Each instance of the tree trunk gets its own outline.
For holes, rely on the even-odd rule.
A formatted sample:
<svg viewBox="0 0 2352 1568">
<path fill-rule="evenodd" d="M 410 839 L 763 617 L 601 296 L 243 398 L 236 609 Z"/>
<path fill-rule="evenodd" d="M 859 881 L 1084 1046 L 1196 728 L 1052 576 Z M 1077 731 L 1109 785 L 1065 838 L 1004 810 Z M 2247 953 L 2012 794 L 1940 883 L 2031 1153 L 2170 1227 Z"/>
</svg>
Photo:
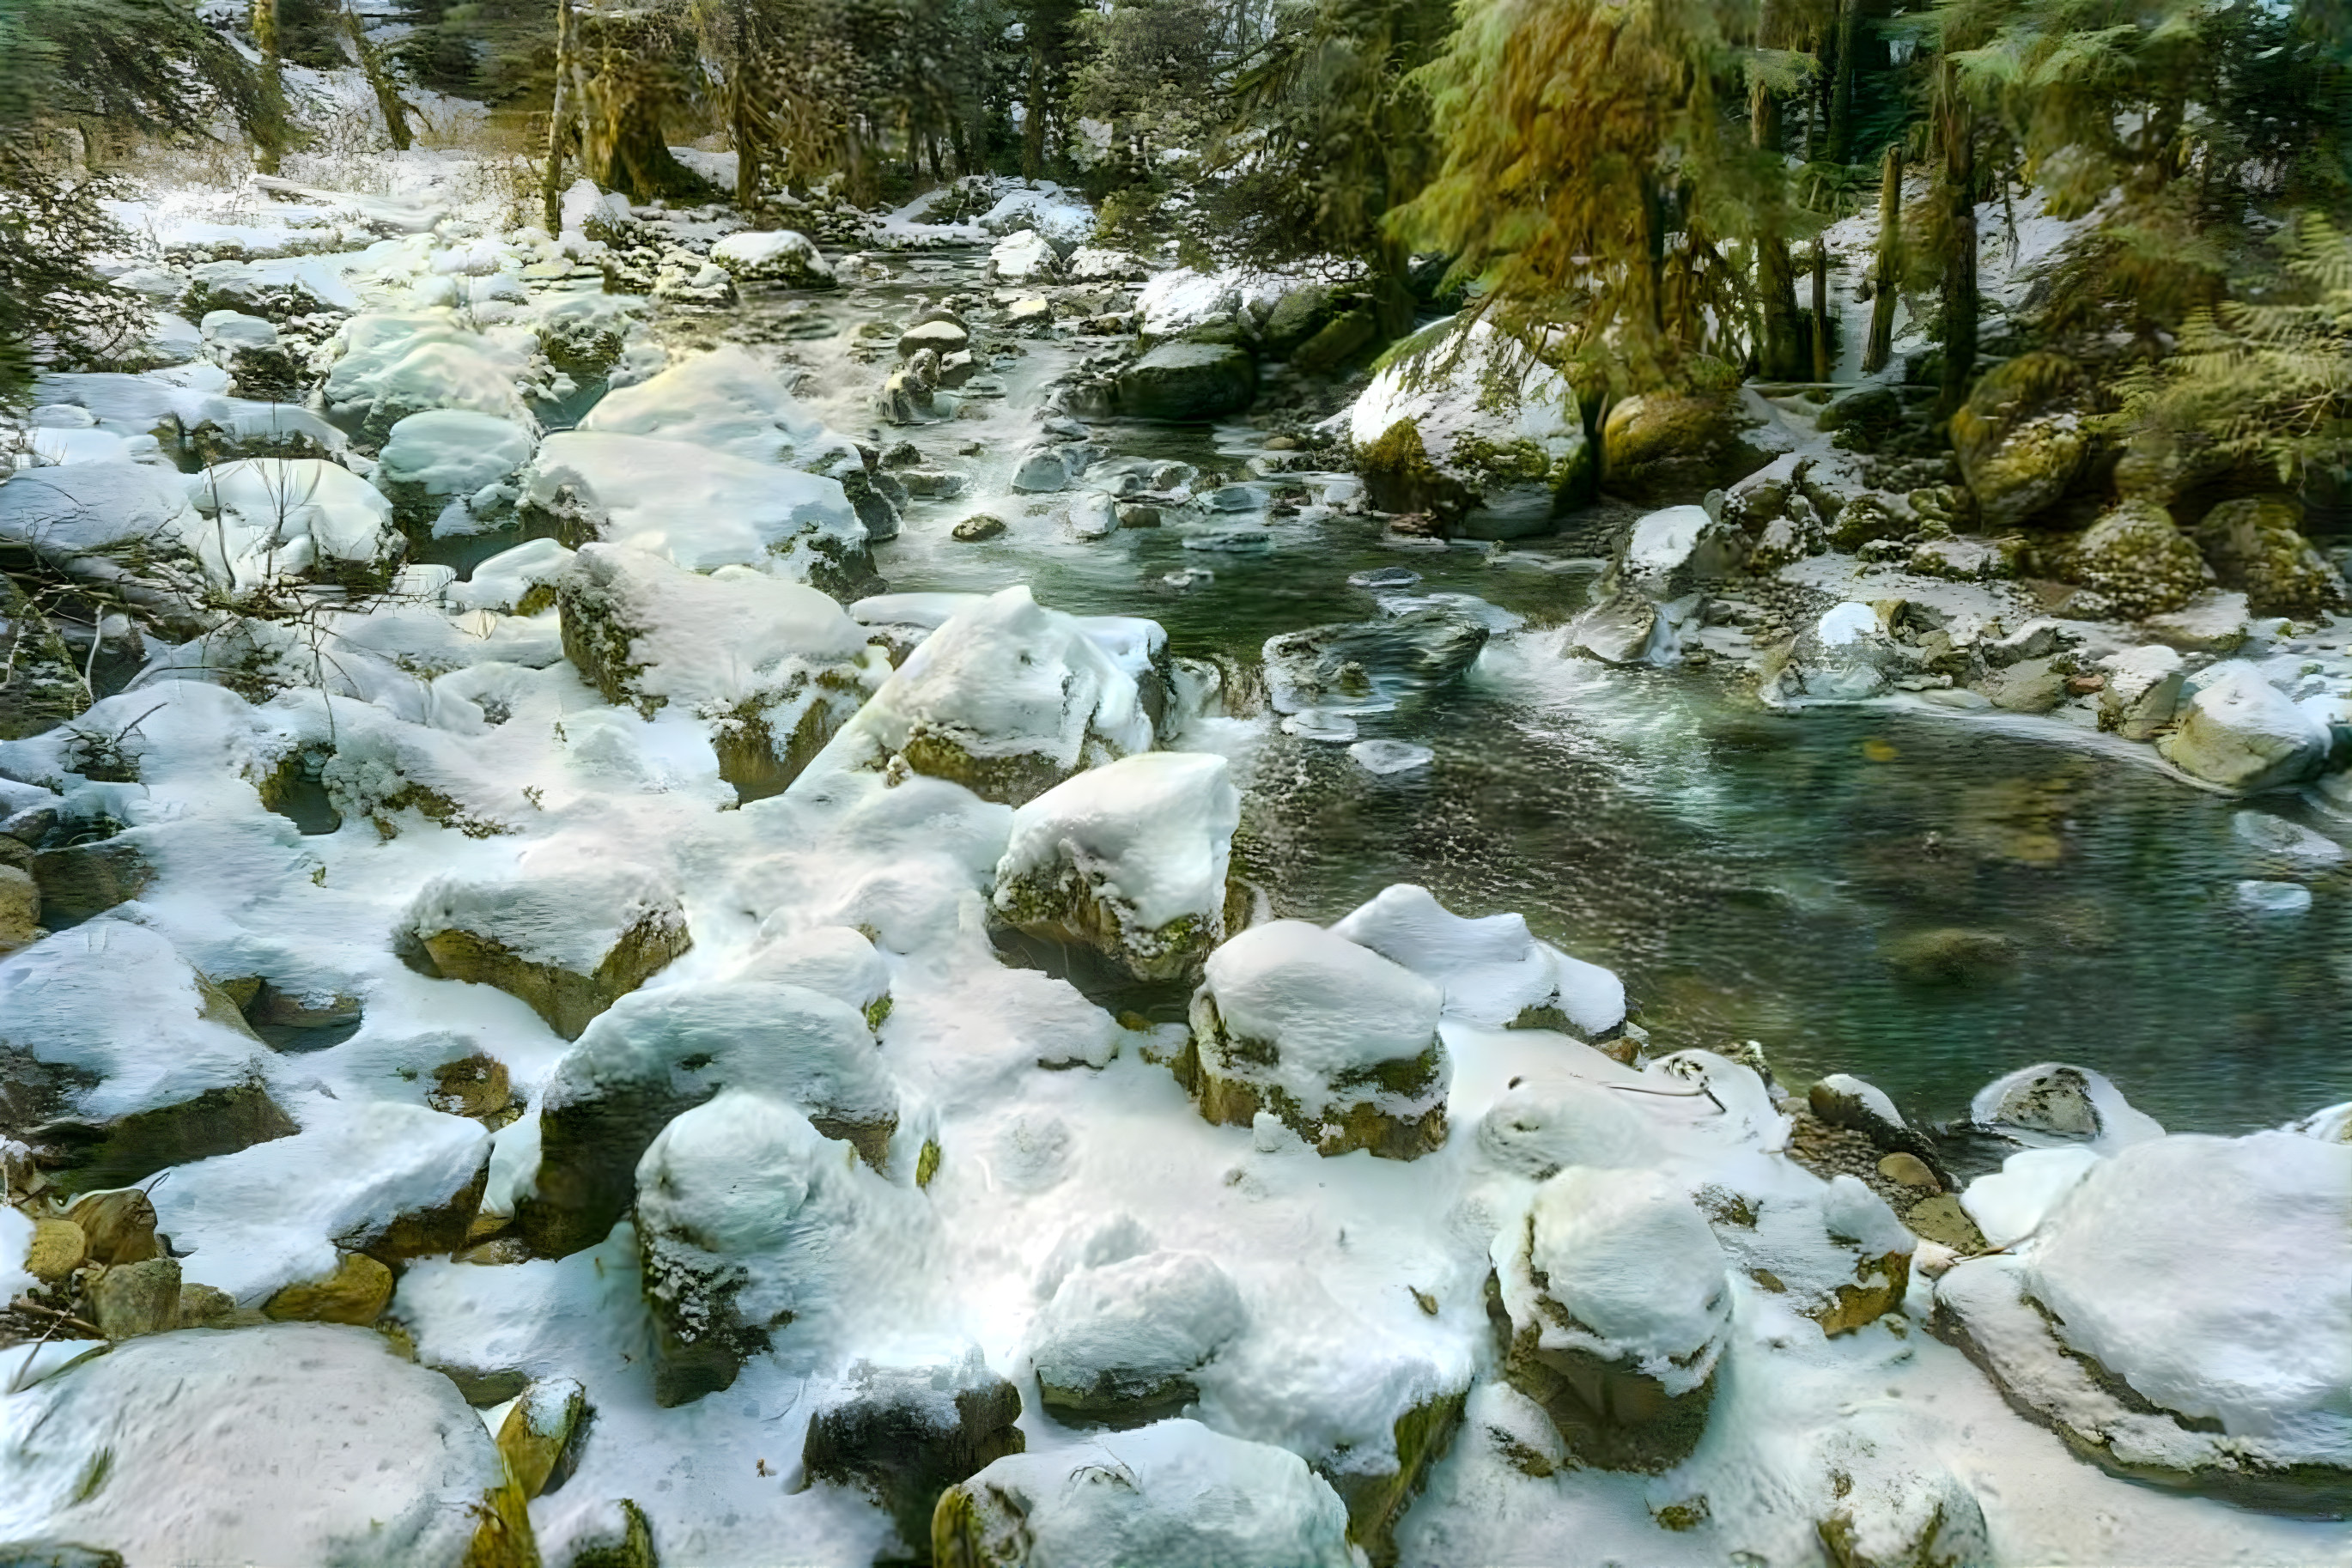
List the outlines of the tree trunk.
<svg viewBox="0 0 2352 1568">
<path fill-rule="evenodd" d="M 1830 162 L 1842 164 L 1850 160 L 1860 43 L 1862 0 L 1840 0 L 1834 39 L 1834 56 L 1832 65 L 1827 153 Z"/>
<path fill-rule="evenodd" d="M 1967 397 L 1973 377 L 1978 339 L 1978 244 L 1975 216 L 1974 115 L 1959 89 L 1957 66 L 1948 55 L 1937 63 L 1935 121 L 1939 149 L 1938 195 L 1944 205 L 1946 258 L 1941 287 L 1943 359 L 1938 411 L 1944 418 L 1958 411 Z"/>
<path fill-rule="evenodd" d="M 253 0 L 251 25 L 256 45 L 262 57 L 260 75 L 261 121 L 256 142 L 256 166 L 261 174 L 278 174 L 289 132 L 278 36 L 277 0 Z"/>
<path fill-rule="evenodd" d="M 1037 179 L 1043 172 L 1045 136 L 1046 65 L 1045 42 L 1034 15 L 1029 23 L 1032 31 L 1023 130 L 1024 137 L 1023 171 L 1025 178 Z"/>
<path fill-rule="evenodd" d="M 1812 379 L 1817 384 L 1827 384 L 1831 379 L 1833 353 L 1833 327 L 1829 310 L 1828 261 L 1824 241 L 1818 235 L 1814 241 L 1811 261 L 1811 359 Z"/>
<path fill-rule="evenodd" d="M 394 151 L 405 153 L 413 144 L 406 119 L 407 107 L 399 97 L 397 87 L 385 68 L 382 53 L 366 37 L 363 23 L 347 0 L 341 15 L 344 27 L 359 63 L 376 99 Z"/>
<path fill-rule="evenodd" d="M 1802 319 L 1796 299 L 1794 268 L 1785 236 L 1775 227 L 1759 237 L 1758 247 L 1759 291 L 1761 296 L 1763 328 L 1759 354 L 1761 374 L 1768 380 L 1796 380 L 1802 376 L 1805 353 Z M 1778 155 L 1782 134 L 1779 101 L 1759 85 L 1751 97 L 1751 141 L 1758 149 Z"/>
<path fill-rule="evenodd" d="M 1890 145 L 1885 153 L 1880 200 L 1880 222 L 1871 324 L 1861 368 L 1865 374 L 1874 374 L 1885 367 L 1891 357 L 1891 342 L 1902 262 L 1902 195 L 1903 154 L 1900 143 Z"/>
<path fill-rule="evenodd" d="M 1374 281 L 1373 304 L 1381 342 L 1394 342 L 1412 331 L 1417 306 L 1410 282 L 1411 256 L 1408 247 L 1383 236 L 1379 245 L 1379 265 Z"/>
<path fill-rule="evenodd" d="M 541 198 L 543 226 L 551 237 L 562 232 L 561 211 L 564 153 L 572 139 L 572 122 L 576 110 L 575 101 L 577 65 L 572 0 L 556 0 L 556 68 L 547 148 L 541 174 Z"/>
<path fill-rule="evenodd" d="M 758 204 L 761 150 L 751 83 L 752 49 L 749 0 L 734 0 L 733 57 L 729 68 L 730 136 L 738 159 L 735 195 L 736 205 L 748 211 Z"/>
</svg>

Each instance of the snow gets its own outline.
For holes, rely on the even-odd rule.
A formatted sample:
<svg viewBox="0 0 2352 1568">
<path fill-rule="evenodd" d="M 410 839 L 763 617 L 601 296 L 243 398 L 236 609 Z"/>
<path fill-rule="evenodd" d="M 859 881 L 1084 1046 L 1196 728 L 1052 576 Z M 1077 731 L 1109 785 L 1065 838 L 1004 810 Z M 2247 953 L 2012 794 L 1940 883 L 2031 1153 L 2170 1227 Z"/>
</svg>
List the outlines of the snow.
<svg viewBox="0 0 2352 1568">
<path fill-rule="evenodd" d="M 1623 1018 L 1622 985 L 1607 970 L 1569 957 L 1533 939 L 1522 916 L 1507 913 L 1470 920 L 1449 913 L 1423 887 L 1394 885 L 1332 926 L 1332 932 L 1370 949 L 1441 986 L 1446 1013 L 1491 1027 L 1508 1024 L 1523 1011 L 1561 999 L 1573 1023 L 1596 1031 Z"/>
<path fill-rule="evenodd" d="M 1444 470 L 1469 463 L 1476 448 L 1511 447 L 1524 443 L 1541 457 L 1547 471 L 1575 458 L 1586 440 L 1575 395 L 1563 376 L 1482 319 L 1462 331 L 1428 329 L 1414 342 L 1427 342 L 1418 352 L 1403 353 L 1377 373 L 1348 413 L 1348 436 L 1360 447 L 1370 447 L 1400 420 L 1412 420 L 1431 463 Z"/>
<path fill-rule="evenodd" d="M 183 1102 L 210 1090 L 258 1079 L 267 1057 L 262 1046 L 242 1025 L 217 1021 L 192 968 L 164 935 L 113 915 L 105 915 L 53 934 L 0 961 L 0 1042 L 45 1061 L 95 1074 L 101 1081 L 73 1097 L 77 1114 L 100 1121 Z"/>
<path fill-rule="evenodd" d="M 2066 1141 L 2055 1134 L 2016 1126 L 1998 1120 L 1997 1110 L 2013 1089 L 2046 1074 L 2060 1072 L 2079 1075 L 2084 1093 L 2100 1123 L 2091 1144 L 2104 1150 L 2162 1135 L 2163 1128 L 2151 1118 L 2133 1108 L 2109 1079 L 2095 1070 L 2060 1063 L 2045 1062 L 2017 1069 L 1992 1081 L 1972 1097 L 1970 1117 L 1980 1125 L 1995 1127 L 2007 1135 L 2031 1146 L 2044 1146 Z"/>
<path fill-rule="evenodd" d="M 143 544 L 168 548 L 190 541 L 201 526 L 188 501 L 184 479 L 173 471 L 127 462 L 92 462 L 23 472 L 0 488 L 0 538 L 58 552 L 100 552 Z"/>
<path fill-rule="evenodd" d="M 1848 600 L 1833 606 L 1820 616 L 1815 625 L 1815 635 L 1825 647 L 1841 647 L 1877 641 L 1883 637 L 1883 631 L 1876 611 L 1868 605 Z"/>
<path fill-rule="evenodd" d="M 990 251 L 990 266 L 996 279 L 1004 282 L 1028 281 L 1051 275 L 1056 264 L 1053 246 L 1043 237 L 1025 227 L 998 241 Z"/>
<path fill-rule="evenodd" d="M 391 502 L 373 487 L 337 464 L 321 459 L 249 458 L 205 469 L 186 479 L 188 502 L 208 521 L 195 527 L 190 542 L 215 580 L 241 589 L 338 564 L 373 566 L 398 550 L 398 537 L 391 524 Z"/>
<path fill-rule="evenodd" d="M 861 1014 L 889 993 L 889 970 L 874 945 L 863 933 L 845 926 L 821 926 L 802 930 L 772 930 L 773 917 L 761 927 L 761 935 L 738 966 L 732 978 L 772 982 L 812 991 L 856 1009 Z"/>
<path fill-rule="evenodd" d="M 497 944 L 522 961 L 591 975 L 624 934 L 642 921 L 676 908 L 675 883 L 653 868 L 615 858 L 606 852 L 585 855 L 559 845 L 541 845 L 520 854 L 515 877 L 484 879 L 440 877 L 426 885 L 410 906 L 405 924 L 422 936 L 457 929 Z"/>
<path fill-rule="evenodd" d="M 1096 215 L 1079 194 L 1052 182 L 1039 181 L 1008 191 L 975 222 L 979 227 L 989 234 L 1005 234 L 1018 226 L 1055 240 L 1070 241 L 1084 239 L 1093 232 Z"/>
<path fill-rule="evenodd" d="M 996 870 L 1000 882 L 1026 873 L 1049 872 L 1066 859 L 1079 869 L 1099 896 L 1128 907 L 1137 926 L 1153 931 L 1188 914 L 1210 922 L 1221 918 L 1232 834 L 1239 824 L 1240 799 L 1224 757 L 1202 753 L 1144 752 L 1083 772 L 1015 810 L 1007 848 Z"/>
<path fill-rule="evenodd" d="M 1305 1104 L 1320 1104 L 1328 1095 L 1324 1086 L 1334 1077 L 1423 1055 L 1434 1039 L 1444 994 L 1432 983 L 1342 936 L 1297 920 L 1278 920 L 1253 927 L 1232 938 L 1209 955 L 1205 986 L 1231 1038 L 1270 1043 L 1279 1055 L 1275 1078 Z"/>
<path fill-rule="evenodd" d="M 13 1301 L 24 1291 L 40 1283 L 24 1268 L 35 1233 L 35 1220 L 13 1207 L 0 1206 L 0 1302 Z"/>
<path fill-rule="evenodd" d="M 691 571 L 708 571 L 725 564 L 764 564 L 775 554 L 788 569 L 809 570 L 809 535 L 844 547 L 863 543 L 866 533 L 837 481 L 680 441 L 583 430 L 553 434 L 542 443 L 525 476 L 524 502 L 583 519 L 595 537 L 667 557 Z"/>
<path fill-rule="evenodd" d="M 818 251 L 814 243 L 803 235 L 788 230 L 746 231 L 731 235 L 718 242 L 709 252 L 710 259 L 732 272 L 754 274 L 785 265 L 796 271 L 807 271 L 830 278 L 833 269 Z"/>
<path fill-rule="evenodd" d="M 2008 1247 L 2033 1234 L 2050 1212 L 2103 1158 L 2095 1149 L 2079 1146 L 2025 1151 L 2008 1156 L 2000 1171 L 1976 1179 L 1960 1194 L 1960 1204 L 1993 1247 Z"/>
<path fill-rule="evenodd" d="M 552 539 L 541 538 L 528 541 L 480 562 L 467 581 L 450 584 L 444 593 L 447 603 L 459 609 L 478 609 L 510 614 L 532 587 L 555 583 L 575 554 Z"/>
<path fill-rule="evenodd" d="M 645 382 L 607 394 L 579 423 L 580 431 L 646 437 L 693 443 L 755 461 L 781 463 L 826 472 L 845 456 L 856 460 L 855 447 L 828 430 L 793 398 L 772 372 L 738 346 L 730 345 L 682 360 Z"/>
<path fill-rule="evenodd" d="M 1033 1361 L 1040 1382 L 1054 1388 L 1085 1392 L 1107 1375 L 1146 1380 L 1181 1375 L 1202 1365 L 1244 1329 L 1246 1317 L 1232 1279 L 1212 1259 L 1195 1251 L 1157 1251 L 1075 1270 L 1063 1280 L 1036 1321 Z"/>
<path fill-rule="evenodd" d="M 1906 1126 L 1905 1120 L 1892 1100 L 1874 1086 L 1850 1074 L 1834 1073 L 1823 1076 L 1820 1081 L 1837 1094 L 1856 1100 L 1883 1123 L 1892 1129 Z"/>
<path fill-rule="evenodd" d="M 2218 1420 L 2231 1436 L 2284 1440 L 2338 1466 L 2352 1464 L 2352 1412 L 2344 1402 L 2352 1380 L 2352 1149 L 2276 1131 L 2233 1139 L 2182 1134 L 2137 1143 L 2098 1163 L 2054 1209 L 2026 1258 L 2024 1277 L 2033 1296 L 2055 1314 L 2060 1336 L 2162 1407 Z"/>
<path fill-rule="evenodd" d="M 467 496 L 513 476 L 529 460 L 534 447 L 533 432 L 510 420 L 462 409 L 433 409 L 411 415 L 394 425 L 379 455 L 378 479 L 383 482 L 415 484 L 432 496 Z"/>
<path fill-rule="evenodd" d="M 459 326 L 454 312 L 445 309 L 400 313 L 356 315 L 343 324 L 335 340 L 341 352 L 327 374 L 325 399 L 337 416 L 359 416 L 383 429 L 409 414 L 430 409 L 462 409 L 496 416 L 535 428 L 536 423 L 516 387 L 537 345 L 529 332 L 518 328 L 495 328 L 482 334 Z"/>
</svg>

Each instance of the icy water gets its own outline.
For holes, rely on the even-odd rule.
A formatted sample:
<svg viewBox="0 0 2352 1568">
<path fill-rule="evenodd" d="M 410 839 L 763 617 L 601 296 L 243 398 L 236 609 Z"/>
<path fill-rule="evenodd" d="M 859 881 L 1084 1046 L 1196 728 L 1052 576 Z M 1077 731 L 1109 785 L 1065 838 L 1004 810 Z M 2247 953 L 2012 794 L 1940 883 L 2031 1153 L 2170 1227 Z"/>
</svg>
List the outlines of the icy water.
<svg viewBox="0 0 2352 1568">
<path fill-rule="evenodd" d="M 800 390 L 836 427 L 884 443 L 908 438 L 972 481 L 961 498 L 914 503 L 900 538 L 876 550 L 894 590 L 984 591 L 1027 580 L 1042 602 L 1076 613 L 1145 616 L 1162 623 L 1178 655 L 1252 658 L 1270 635 L 1381 612 L 1349 574 L 1400 565 L 1423 574 L 1411 592 L 1467 592 L 1527 617 L 1529 630 L 1495 643 L 1463 686 L 1360 722 L 1364 738 L 1398 737 L 1433 749 L 1426 769 L 1376 777 L 1350 762 L 1346 747 L 1271 732 L 1244 760 L 1249 791 L 1236 862 L 1282 914 L 1329 921 L 1393 881 L 1421 881 L 1459 913 L 1523 912 L 1538 934 L 1622 973 L 1637 1016 L 1662 1047 L 1758 1040 L 1786 1079 L 1848 1070 L 1876 1081 L 1916 1116 L 1949 1119 L 1994 1075 L 2037 1060 L 2066 1058 L 2108 1072 L 2134 1102 L 2175 1131 L 2246 1131 L 2352 1097 L 2352 875 L 2310 878 L 2315 902 L 2301 919 L 2253 920 L 2232 907 L 2238 879 L 2281 873 L 2232 829 L 2243 805 L 2192 791 L 2128 753 L 2049 728 L 1886 709 L 1776 716 L 1734 701 L 1697 672 L 1607 669 L 1558 658 L 1543 634 L 1582 606 L 1596 566 L 1544 540 L 1509 555 L 1383 546 L 1376 522 L 1337 515 L 1274 521 L 1274 550 L 1255 556 L 1186 546 L 1238 519 L 1171 514 L 1169 526 L 1079 543 L 1050 514 L 1062 497 L 1013 497 L 1005 488 L 1047 382 L 1099 345 L 1082 339 L 1030 341 L 994 371 L 1005 395 L 968 399 L 967 416 L 903 431 L 875 426 L 871 393 L 896 361 L 888 339 L 859 340 L 863 322 L 904 323 L 917 300 L 980 289 L 981 256 L 893 258 L 894 279 L 824 295 L 779 295 L 666 324 L 680 342 L 742 341 L 804 372 Z M 1099 421 L 1090 439 L 1114 456 L 1171 457 L 1237 476 L 1260 437 L 1245 427 L 1150 428 Z M 1888 960 L 1904 938 L 1952 927 L 1997 937 L 2006 956 L 1961 980 L 1906 979 Z M 979 545 L 950 542 L 949 527 L 979 510 L 1003 517 L 1009 532 Z M 2253 806 L 2329 826 L 2292 798 Z"/>
</svg>

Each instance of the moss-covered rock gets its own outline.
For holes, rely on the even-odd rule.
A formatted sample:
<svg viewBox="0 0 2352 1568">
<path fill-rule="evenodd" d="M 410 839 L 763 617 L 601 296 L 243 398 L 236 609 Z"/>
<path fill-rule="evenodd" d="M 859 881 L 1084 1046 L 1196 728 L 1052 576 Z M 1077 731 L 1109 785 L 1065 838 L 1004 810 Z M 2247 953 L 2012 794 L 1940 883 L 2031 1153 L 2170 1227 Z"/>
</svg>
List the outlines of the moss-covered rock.
<svg viewBox="0 0 2352 1568">
<path fill-rule="evenodd" d="M 1748 441 L 1750 424 L 1736 389 L 1706 388 L 1658 390 L 1626 398 L 1610 406 L 1601 429 L 1601 484 L 1609 493 L 1654 506 L 1696 501 L 1709 490 L 1729 485 L 1762 465 L 1766 455 Z"/>
<path fill-rule="evenodd" d="M 2347 603 L 2346 583 L 2338 572 L 2300 531 L 2301 508 L 2284 497 L 2234 499 L 2213 507 L 2194 530 L 2195 540 L 2223 587 L 2245 591 L 2249 614 L 2259 616 L 2284 616 L 2309 620 Z"/>
<path fill-rule="evenodd" d="M 1128 417 L 1160 421 L 1192 421 L 1208 419 L 1245 410 L 1257 394 L 1257 374 L 1251 353 L 1235 344 L 1178 341 L 1161 345 L 1121 371 L 1118 379 L 1120 410 Z"/>
<path fill-rule="evenodd" d="M 2004 531 L 2033 517 L 2063 496 L 2083 468 L 2091 442 L 2083 419 L 2088 410 L 2089 385 L 2079 368 L 2063 355 L 2038 350 L 2004 363 L 1980 377 L 1966 404 L 1951 416 L 1950 435 L 1963 476 L 1988 531 Z"/>
<path fill-rule="evenodd" d="M 1021 1394 L 1011 1382 L 988 1371 L 976 1353 L 963 1364 L 861 1370 L 847 1392 L 810 1418 L 803 1452 L 803 1469 L 811 1479 L 863 1489 L 883 1507 L 909 1552 L 919 1555 L 929 1549 L 933 1516 L 942 1493 L 1002 1457 L 1024 1451 Z"/>
<path fill-rule="evenodd" d="M 2181 608 L 2206 585 L 2207 570 L 2196 546 L 2182 535 L 2165 509 L 2145 500 L 2126 500 L 2104 515 L 2077 539 L 2064 556 L 2068 575 L 2097 597 L 2095 604 L 2083 607 L 2115 616 L 2133 619 Z"/>
<path fill-rule="evenodd" d="M 1396 1468 L 1367 1471 L 1324 1468 L 1320 1470 L 1348 1508 L 1348 1539 L 1362 1550 L 1376 1568 L 1393 1568 L 1399 1558 L 1392 1531 L 1425 1482 L 1431 1468 L 1445 1455 L 1461 1426 L 1469 1390 L 1465 1387 L 1437 1392 L 1399 1415 L 1392 1426 Z"/>
</svg>

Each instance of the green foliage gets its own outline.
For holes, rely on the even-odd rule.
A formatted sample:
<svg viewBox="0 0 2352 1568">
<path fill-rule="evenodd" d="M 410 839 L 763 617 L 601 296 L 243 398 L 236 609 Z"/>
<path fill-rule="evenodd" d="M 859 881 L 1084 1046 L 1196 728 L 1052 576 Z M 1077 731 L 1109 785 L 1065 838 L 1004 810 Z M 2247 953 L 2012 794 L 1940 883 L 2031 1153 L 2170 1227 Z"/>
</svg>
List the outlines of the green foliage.
<svg viewBox="0 0 2352 1568">
<path fill-rule="evenodd" d="M 1112 125 L 1113 184 L 1165 184 L 1158 174 L 1165 151 L 1198 149 L 1213 131 L 1214 98 L 1206 89 L 1228 68 L 1238 50 L 1229 25 L 1234 14 L 1206 0 L 1116 0 L 1108 10 L 1087 10 L 1076 20 L 1088 54 L 1073 77 L 1070 100 L 1075 112 Z"/>
<path fill-rule="evenodd" d="M 39 362 L 105 361 L 146 324 L 147 311 L 137 297 L 115 289 L 93 272 L 88 258 L 100 251 L 128 249 L 131 238 L 96 205 L 110 190 L 103 181 L 70 178 L 39 163 L 20 145 L 0 141 L 0 408 L 20 404 Z"/>
<path fill-rule="evenodd" d="M 8 0 L 0 16 L 0 127 L 19 127 L 39 119 L 101 121 L 144 133 L 169 136 L 205 134 L 215 113 L 224 110 L 239 123 L 250 128 L 262 110 L 255 75 L 228 42 L 205 26 L 187 0 Z"/>
</svg>

